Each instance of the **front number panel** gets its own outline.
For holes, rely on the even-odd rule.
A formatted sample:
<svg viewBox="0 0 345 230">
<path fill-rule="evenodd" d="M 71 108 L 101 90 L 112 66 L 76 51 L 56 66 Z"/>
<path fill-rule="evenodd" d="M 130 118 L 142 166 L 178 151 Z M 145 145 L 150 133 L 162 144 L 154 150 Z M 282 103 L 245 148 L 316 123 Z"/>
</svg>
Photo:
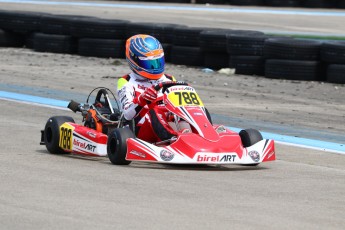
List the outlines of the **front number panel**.
<svg viewBox="0 0 345 230">
<path fill-rule="evenodd" d="M 65 123 L 60 126 L 60 134 L 59 147 L 67 151 L 72 151 L 72 146 L 73 128 L 75 128 L 67 123 Z"/>
</svg>

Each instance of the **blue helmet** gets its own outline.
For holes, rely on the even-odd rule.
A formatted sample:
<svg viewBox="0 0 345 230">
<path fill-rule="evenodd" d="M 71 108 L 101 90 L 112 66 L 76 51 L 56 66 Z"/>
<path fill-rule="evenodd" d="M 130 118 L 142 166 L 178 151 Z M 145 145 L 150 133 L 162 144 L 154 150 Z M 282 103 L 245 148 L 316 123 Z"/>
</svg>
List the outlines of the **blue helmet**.
<svg viewBox="0 0 345 230">
<path fill-rule="evenodd" d="M 142 34 L 138 34 L 131 37 L 127 40 L 126 45 L 126 59 L 131 69 L 137 74 L 144 77 L 152 80 L 156 80 L 163 76 L 164 69 L 165 65 L 164 52 L 161 43 L 155 38 L 149 35 Z"/>
</svg>

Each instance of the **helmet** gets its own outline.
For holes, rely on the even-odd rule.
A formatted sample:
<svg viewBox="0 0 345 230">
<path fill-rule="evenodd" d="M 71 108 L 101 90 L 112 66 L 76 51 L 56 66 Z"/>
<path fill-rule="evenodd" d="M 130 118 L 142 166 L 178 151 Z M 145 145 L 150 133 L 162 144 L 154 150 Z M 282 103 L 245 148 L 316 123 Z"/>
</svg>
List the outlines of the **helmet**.
<svg viewBox="0 0 345 230">
<path fill-rule="evenodd" d="M 155 38 L 149 35 L 142 34 L 138 34 L 131 37 L 127 40 L 126 45 L 126 59 L 132 71 L 141 76 L 153 80 L 157 80 L 163 75 L 165 63 L 163 49 L 161 43 Z"/>
</svg>

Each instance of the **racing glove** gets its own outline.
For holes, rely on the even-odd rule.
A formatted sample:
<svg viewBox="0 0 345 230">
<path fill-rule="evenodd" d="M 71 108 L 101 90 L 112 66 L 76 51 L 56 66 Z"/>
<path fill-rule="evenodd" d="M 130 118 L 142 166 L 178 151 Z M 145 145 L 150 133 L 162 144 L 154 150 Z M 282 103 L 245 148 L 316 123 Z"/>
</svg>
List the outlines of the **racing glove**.
<svg viewBox="0 0 345 230">
<path fill-rule="evenodd" d="M 146 90 L 133 100 L 134 103 L 139 105 L 140 106 L 146 106 L 144 105 L 148 104 L 157 99 L 157 91 L 152 87 L 148 88 Z"/>
</svg>

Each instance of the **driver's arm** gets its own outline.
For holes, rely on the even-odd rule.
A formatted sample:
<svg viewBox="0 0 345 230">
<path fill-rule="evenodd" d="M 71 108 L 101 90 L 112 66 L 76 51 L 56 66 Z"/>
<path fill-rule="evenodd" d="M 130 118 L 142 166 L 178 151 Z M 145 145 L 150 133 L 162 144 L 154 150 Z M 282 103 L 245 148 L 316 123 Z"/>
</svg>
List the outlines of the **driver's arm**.
<svg viewBox="0 0 345 230">
<path fill-rule="evenodd" d="M 133 101 L 135 97 L 135 91 L 133 85 L 132 87 L 129 83 L 125 83 L 119 90 L 118 88 L 118 94 L 119 100 L 121 104 L 124 115 L 124 118 L 127 120 L 131 120 L 139 114 L 143 107 L 138 104 L 134 103 Z"/>
</svg>

